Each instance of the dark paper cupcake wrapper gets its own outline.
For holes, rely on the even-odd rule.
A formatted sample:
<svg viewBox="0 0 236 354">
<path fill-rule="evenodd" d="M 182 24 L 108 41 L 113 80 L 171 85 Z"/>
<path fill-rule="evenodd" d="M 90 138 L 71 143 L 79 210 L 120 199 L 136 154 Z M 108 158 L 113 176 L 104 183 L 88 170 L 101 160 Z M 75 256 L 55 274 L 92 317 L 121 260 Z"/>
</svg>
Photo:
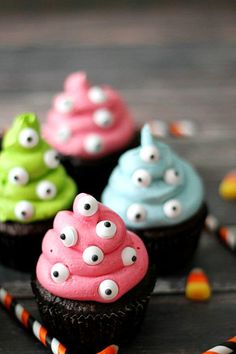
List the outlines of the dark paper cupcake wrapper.
<svg viewBox="0 0 236 354">
<path fill-rule="evenodd" d="M 138 332 L 143 321 L 152 290 L 155 282 L 153 275 L 148 274 L 139 285 L 130 291 L 120 299 L 113 303 L 102 303 L 79 301 L 65 299 L 52 295 L 35 280 L 32 281 L 32 286 L 43 322 L 53 335 L 58 337 L 62 342 L 76 353 L 96 353 L 100 351 L 110 344 L 125 345 L 130 342 Z"/>
<path fill-rule="evenodd" d="M 6 266 L 23 271 L 32 271 L 34 268 L 41 252 L 41 246 L 42 240 L 47 230 L 51 228 L 53 223 L 53 219 L 48 219 L 50 220 L 28 224 L 23 224 L 12 222 L 0 223 L 0 262 Z"/>
<path fill-rule="evenodd" d="M 173 273 L 185 267 L 192 259 L 197 247 L 207 214 L 207 208 L 206 204 L 203 204 L 196 214 L 187 221 L 175 226 L 171 227 L 142 230 L 133 229 L 133 231 L 141 237 L 147 247 L 151 263 L 155 265 L 157 274 L 168 274 Z"/>
</svg>

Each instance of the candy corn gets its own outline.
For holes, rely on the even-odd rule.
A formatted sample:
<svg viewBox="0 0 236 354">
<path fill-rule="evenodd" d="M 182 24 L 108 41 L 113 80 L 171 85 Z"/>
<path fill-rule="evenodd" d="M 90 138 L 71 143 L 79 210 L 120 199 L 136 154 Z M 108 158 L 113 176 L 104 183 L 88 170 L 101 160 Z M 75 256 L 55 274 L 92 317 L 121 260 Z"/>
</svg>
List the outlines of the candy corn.
<svg viewBox="0 0 236 354">
<path fill-rule="evenodd" d="M 220 195 L 224 198 L 227 199 L 236 199 L 236 170 L 229 172 L 223 179 L 223 180 L 220 185 L 219 190 Z"/>
<path fill-rule="evenodd" d="M 70 351 L 65 347 L 55 338 L 49 335 L 48 330 L 44 327 L 20 304 L 16 301 L 8 291 L 0 286 L 0 302 L 5 308 L 8 311 L 15 316 L 18 321 L 22 324 L 24 328 L 28 330 L 46 347 L 50 349 L 53 354 L 70 354 Z M 115 345 L 111 345 L 97 354 L 118 354 L 119 347 Z"/>
<path fill-rule="evenodd" d="M 195 131 L 196 129 L 194 123 L 190 121 L 183 120 L 181 121 L 177 121 L 170 123 L 169 127 L 169 131 L 172 136 L 179 137 L 190 137 L 194 135 L 195 135 Z"/>
<path fill-rule="evenodd" d="M 228 354 L 235 353 L 236 351 L 236 337 L 232 337 L 225 342 L 212 348 L 207 351 L 206 351 L 201 354 Z"/>
<path fill-rule="evenodd" d="M 186 286 L 185 290 L 185 294 L 188 299 L 195 301 L 205 301 L 209 299 L 211 295 L 211 289 L 207 278 L 203 270 L 199 268 L 194 268 L 189 274 L 187 278 Z"/>
<path fill-rule="evenodd" d="M 155 137 L 166 137 L 168 133 L 168 131 L 167 124 L 165 122 L 158 120 L 155 120 L 148 122 L 148 124 L 150 128 L 151 134 Z"/>
</svg>

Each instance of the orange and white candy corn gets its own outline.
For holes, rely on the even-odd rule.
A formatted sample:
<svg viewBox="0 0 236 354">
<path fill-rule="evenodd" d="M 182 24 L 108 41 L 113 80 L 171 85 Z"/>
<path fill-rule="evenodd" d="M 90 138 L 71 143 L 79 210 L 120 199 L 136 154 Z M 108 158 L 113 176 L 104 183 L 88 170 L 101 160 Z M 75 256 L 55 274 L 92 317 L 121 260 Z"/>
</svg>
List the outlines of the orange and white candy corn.
<svg viewBox="0 0 236 354">
<path fill-rule="evenodd" d="M 236 199 L 236 170 L 234 170 L 230 172 L 223 178 L 223 180 L 220 185 L 219 190 L 220 195 L 224 198 L 227 199 Z"/>
<path fill-rule="evenodd" d="M 194 268 L 189 274 L 187 278 L 186 286 L 185 290 L 185 294 L 188 299 L 195 301 L 207 301 L 211 296 L 211 287 L 210 287 L 208 279 L 203 270 L 199 268 Z"/>
<path fill-rule="evenodd" d="M 177 137 L 190 137 L 194 135 L 195 135 L 196 129 L 196 128 L 193 122 L 189 121 L 184 120 L 180 121 L 175 121 L 169 124 L 169 131 L 172 136 Z"/>
<path fill-rule="evenodd" d="M 119 349 L 119 347 L 115 345 L 112 345 L 108 347 L 102 351 L 97 354 L 117 354 Z"/>
</svg>

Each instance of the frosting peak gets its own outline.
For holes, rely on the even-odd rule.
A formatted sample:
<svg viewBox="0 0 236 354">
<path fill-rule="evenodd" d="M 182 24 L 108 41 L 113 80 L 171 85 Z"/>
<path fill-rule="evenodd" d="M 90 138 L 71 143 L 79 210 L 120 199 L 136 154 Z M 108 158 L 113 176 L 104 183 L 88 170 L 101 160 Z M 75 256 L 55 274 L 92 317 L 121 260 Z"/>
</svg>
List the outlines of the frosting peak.
<svg viewBox="0 0 236 354">
<path fill-rule="evenodd" d="M 125 104 L 117 92 L 108 86 L 91 86 L 84 72 L 77 72 L 71 74 L 65 81 L 64 88 L 64 92 L 58 94 L 53 101 L 53 106 L 48 114 L 48 118 L 44 128 L 44 135 L 48 142 L 64 155 L 69 155 L 89 159 L 105 156 L 126 146 L 132 139 L 135 133 L 134 121 Z"/>
<path fill-rule="evenodd" d="M 58 154 L 41 138 L 39 121 L 34 113 L 24 113 L 16 118 L 11 128 L 4 137 L 3 144 L 3 148 L 0 154 L 0 220 L 4 222 L 7 221 L 16 221 L 24 223 L 52 218 L 59 209 L 70 207 L 76 191 L 75 183 L 66 175 L 65 169 L 59 163 Z"/>
<path fill-rule="evenodd" d="M 174 225 L 184 221 L 195 213 L 201 205 L 203 201 L 203 185 L 198 175 L 191 165 L 174 153 L 169 146 L 159 141 L 152 133 L 150 126 L 146 125 L 142 128 L 141 137 L 141 146 L 126 152 L 120 157 L 118 165 L 114 170 L 110 177 L 108 185 L 104 191 L 102 197 L 104 204 L 115 210 L 123 219 L 128 227 L 141 229 L 146 228 L 168 226 Z"/>
<path fill-rule="evenodd" d="M 43 241 L 42 252 L 37 265 L 37 277 L 42 286 L 55 295 L 70 299 L 79 300 L 90 300 L 100 302 L 111 302 L 115 301 L 141 281 L 147 272 L 148 264 L 148 258 L 146 250 L 141 240 L 134 234 L 126 229 L 125 225 L 121 218 L 115 213 L 100 203 L 90 195 L 84 194 L 79 194 L 74 201 L 73 212 L 65 211 L 59 212 L 54 221 L 54 228 L 48 231 Z"/>
</svg>

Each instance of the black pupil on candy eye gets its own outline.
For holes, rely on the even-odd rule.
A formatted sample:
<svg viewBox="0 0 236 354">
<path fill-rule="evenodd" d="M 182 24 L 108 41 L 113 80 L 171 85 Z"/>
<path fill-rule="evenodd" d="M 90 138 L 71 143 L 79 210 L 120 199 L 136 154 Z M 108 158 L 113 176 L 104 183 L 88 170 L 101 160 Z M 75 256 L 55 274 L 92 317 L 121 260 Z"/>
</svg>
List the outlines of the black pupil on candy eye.
<svg viewBox="0 0 236 354">
<path fill-rule="evenodd" d="M 14 181 L 15 179 L 17 181 L 19 178 L 16 174 L 14 177 Z"/>
<path fill-rule="evenodd" d="M 59 276 L 59 272 L 58 271 L 54 271 L 53 274 L 53 276 L 57 278 Z"/>
<path fill-rule="evenodd" d="M 137 259 L 138 258 L 134 255 L 132 258 L 132 260 L 134 263 Z"/>
<path fill-rule="evenodd" d="M 111 227 L 111 223 L 107 221 L 107 222 L 104 223 L 104 226 L 107 227 Z"/>
<path fill-rule="evenodd" d="M 176 211 L 177 209 L 176 205 L 175 207 L 174 205 L 172 208 L 173 211 Z"/>
<path fill-rule="evenodd" d="M 56 154 L 54 158 L 56 159 L 54 160 L 59 160 L 59 156 L 57 155 Z"/>
<path fill-rule="evenodd" d="M 52 193 L 51 192 L 51 189 L 47 189 L 46 192 L 48 194 Z"/>
<path fill-rule="evenodd" d="M 154 153 L 153 155 L 152 153 L 150 156 L 150 159 L 154 159 L 155 157 Z"/>
<path fill-rule="evenodd" d="M 96 262 L 98 260 L 98 256 L 96 255 L 94 255 L 91 257 L 93 262 Z"/>
<path fill-rule="evenodd" d="M 84 207 L 85 210 L 89 210 L 91 208 L 90 204 L 85 204 Z"/>
<path fill-rule="evenodd" d="M 24 211 L 22 211 L 21 214 L 22 216 L 26 216 L 26 212 Z"/>
<path fill-rule="evenodd" d="M 27 136 L 27 141 L 29 142 L 33 142 L 31 141 L 33 140 L 31 136 L 29 136 L 28 138 Z"/>
<path fill-rule="evenodd" d="M 106 289 L 105 292 L 105 294 L 109 296 L 109 295 L 113 294 L 112 293 L 111 289 Z"/>
<path fill-rule="evenodd" d="M 142 178 L 140 176 L 138 179 L 139 182 L 142 182 Z"/>
<path fill-rule="evenodd" d="M 141 214 L 139 213 L 135 215 L 136 220 L 137 219 L 140 219 L 141 218 Z"/>
<path fill-rule="evenodd" d="M 66 235 L 65 234 L 61 234 L 60 237 L 63 241 L 64 240 L 66 239 Z"/>
</svg>

